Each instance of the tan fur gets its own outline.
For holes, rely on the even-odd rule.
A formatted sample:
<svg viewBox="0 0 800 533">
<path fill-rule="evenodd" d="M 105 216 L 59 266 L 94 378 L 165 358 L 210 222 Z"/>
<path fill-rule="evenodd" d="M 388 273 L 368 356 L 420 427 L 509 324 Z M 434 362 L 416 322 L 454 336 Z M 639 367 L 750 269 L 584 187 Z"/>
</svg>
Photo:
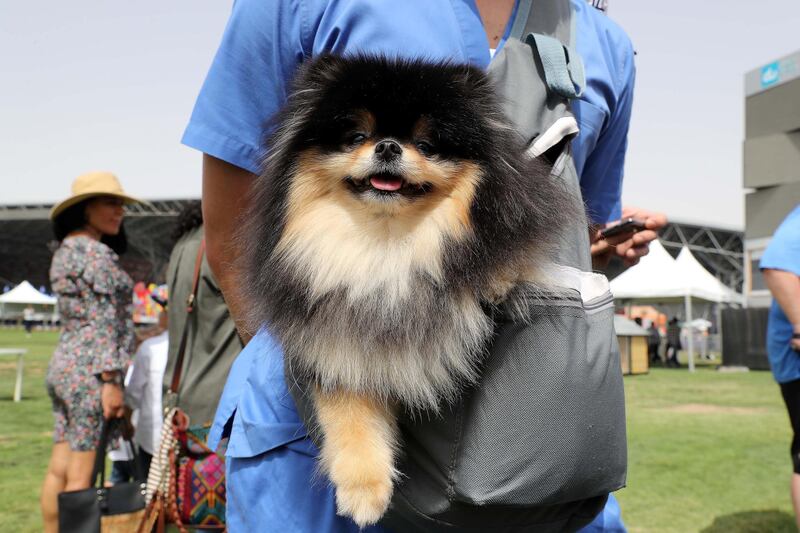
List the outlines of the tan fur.
<svg viewBox="0 0 800 533">
<path fill-rule="evenodd" d="M 364 134 L 368 137 L 375 131 L 376 126 L 376 122 L 375 118 L 373 114 L 366 110 L 362 110 L 357 113 L 355 121 L 357 128 Z"/>
<path fill-rule="evenodd" d="M 482 299 L 494 303 L 499 303 L 503 301 L 514 287 L 521 285 L 540 285 L 544 279 L 545 274 L 537 263 L 533 261 L 527 261 L 525 262 L 516 262 L 500 265 L 495 271 L 490 284 L 487 288 L 487 293 L 481 295 Z M 531 254 L 535 253 L 532 249 Z"/>
<path fill-rule="evenodd" d="M 426 117 L 421 117 L 415 122 L 414 127 L 412 131 L 412 138 L 417 139 L 430 139 L 432 130 L 430 122 Z"/>
<path fill-rule="evenodd" d="M 324 435 L 324 441 L 321 450 L 321 465 L 336 487 L 338 513 L 351 516 L 360 527 L 377 522 L 388 507 L 392 495 L 394 479 L 397 475 L 394 462 L 397 446 L 397 428 L 394 416 L 387 406 L 368 397 L 344 391 L 325 393 L 317 389 L 314 394 L 314 401 L 319 423 Z"/>
<path fill-rule="evenodd" d="M 355 300 L 381 287 L 389 289 L 390 304 L 409 296 L 407 281 L 414 269 L 426 272 L 435 279 L 441 279 L 441 247 L 445 237 L 461 238 L 470 231 L 469 210 L 476 187 L 481 178 L 479 166 L 469 163 L 453 163 L 435 164 L 417 154 L 415 150 L 405 147 L 404 174 L 410 182 L 432 184 L 432 190 L 423 197 L 413 199 L 401 198 L 388 205 L 372 205 L 354 197 L 343 180 L 345 176 L 364 176 L 366 162 L 374 151 L 374 145 L 367 144 L 348 154 L 323 157 L 311 150 L 300 157 L 289 194 L 286 229 L 275 251 L 284 254 L 306 270 L 315 294 L 319 296 L 344 284 Z"/>
</svg>

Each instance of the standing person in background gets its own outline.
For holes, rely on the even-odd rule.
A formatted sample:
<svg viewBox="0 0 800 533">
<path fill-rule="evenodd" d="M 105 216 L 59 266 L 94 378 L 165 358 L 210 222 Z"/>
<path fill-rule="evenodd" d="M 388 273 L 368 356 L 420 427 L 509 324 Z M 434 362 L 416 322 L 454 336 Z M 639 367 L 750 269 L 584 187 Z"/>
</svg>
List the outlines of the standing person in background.
<svg viewBox="0 0 800 533">
<path fill-rule="evenodd" d="M 655 321 L 651 321 L 648 328 L 648 353 L 651 364 L 657 361 L 663 361 L 659 354 L 659 349 L 661 341 L 661 336 L 657 326 L 656 327 Z"/>
<path fill-rule="evenodd" d="M 48 368 L 46 382 L 52 400 L 55 424 L 51 457 L 42 488 L 41 503 L 45 532 L 50 533 L 58 530 L 57 495 L 63 491 L 74 491 L 88 488 L 104 420 L 121 417 L 123 413 L 123 378 L 129 364 L 134 344 L 134 327 L 132 317 L 132 280 L 119 264 L 119 255 L 125 252 L 127 243 L 123 226 L 124 203 L 138 201 L 125 194 L 116 177 L 109 172 L 92 172 L 78 177 L 72 184 L 72 195 L 52 208 L 50 216 L 59 246 L 53 257 L 50 272 L 51 287 L 58 298 L 58 307 L 63 326 L 59 341 Z"/>
<path fill-rule="evenodd" d="M 232 363 L 243 347 L 225 300 L 205 256 L 201 265 L 199 286 L 186 347 L 177 406 L 188 416 L 191 425 L 211 425 L 219 399 Z M 167 272 L 170 304 L 167 311 L 170 332 L 168 358 L 163 381 L 163 392 L 168 390 L 175 366 L 181 338 L 186 322 L 186 302 L 191 292 L 197 252 L 204 237 L 201 202 L 191 202 L 180 214 L 174 236 L 177 241 L 171 254 Z"/>
<path fill-rule="evenodd" d="M 168 344 L 169 338 L 167 312 L 163 310 L 159 313 L 158 322 L 160 333 L 143 341 L 135 354 L 129 382 L 126 387 L 125 400 L 129 407 L 138 411 L 134 440 L 139 452 L 138 456 L 141 466 L 141 473 L 146 480 L 153 454 L 158 451 L 163 419 L 162 398 L 162 384 L 168 356 Z"/>
<path fill-rule="evenodd" d="M 666 332 L 667 342 L 665 353 L 667 366 L 673 366 L 678 369 L 680 365 L 678 358 L 678 352 L 682 349 L 681 336 L 681 330 L 678 319 L 677 317 L 673 317 L 668 323 Z"/>
<path fill-rule="evenodd" d="M 769 315 L 767 333 L 767 352 L 774 378 L 778 382 L 789 416 L 793 431 L 793 438 L 790 449 L 793 468 L 793 474 L 791 480 L 791 496 L 797 524 L 800 529 L 800 206 L 797 206 L 784 220 L 776 231 L 769 245 L 762 256 L 760 264 L 766 284 L 773 296 L 773 300 Z"/>
<path fill-rule="evenodd" d="M 32 305 L 28 304 L 23 311 L 23 323 L 27 338 L 30 338 L 33 327 L 35 315 L 35 311 Z"/>
</svg>

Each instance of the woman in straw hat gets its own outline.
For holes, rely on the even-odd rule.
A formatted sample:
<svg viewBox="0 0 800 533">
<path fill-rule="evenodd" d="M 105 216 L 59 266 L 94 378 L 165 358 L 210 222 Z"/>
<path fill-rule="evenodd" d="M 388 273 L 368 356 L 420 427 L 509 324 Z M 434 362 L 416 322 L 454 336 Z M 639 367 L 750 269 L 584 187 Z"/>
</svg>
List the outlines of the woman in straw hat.
<svg viewBox="0 0 800 533">
<path fill-rule="evenodd" d="M 55 234 L 60 244 L 53 257 L 50 272 L 51 287 L 57 295 L 63 329 L 49 366 L 46 380 L 55 419 L 54 444 L 40 499 L 46 531 L 58 531 L 57 495 L 61 492 L 88 488 L 103 420 L 120 417 L 123 411 L 122 379 L 129 364 L 134 342 L 132 315 L 132 280 L 120 266 L 118 254 L 125 252 L 127 243 L 122 225 L 124 204 L 137 201 L 125 193 L 114 175 L 107 172 L 92 172 L 78 177 L 73 183 L 71 196 L 53 207 L 50 214 Z"/>
</svg>

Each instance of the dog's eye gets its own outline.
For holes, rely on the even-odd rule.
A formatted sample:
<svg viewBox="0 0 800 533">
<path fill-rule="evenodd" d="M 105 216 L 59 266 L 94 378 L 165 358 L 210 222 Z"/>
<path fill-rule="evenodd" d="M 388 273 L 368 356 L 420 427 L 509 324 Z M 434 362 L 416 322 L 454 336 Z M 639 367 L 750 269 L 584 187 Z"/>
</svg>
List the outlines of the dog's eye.
<svg viewBox="0 0 800 533">
<path fill-rule="evenodd" d="M 425 141 L 419 141 L 415 144 L 417 149 L 422 155 L 429 156 L 434 154 L 435 150 L 434 146 L 430 143 Z"/>
<path fill-rule="evenodd" d="M 366 135 L 362 133 L 356 133 L 351 135 L 348 139 L 349 144 L 354 145 L 362 143 L 366 140 Z"/>
</svg>

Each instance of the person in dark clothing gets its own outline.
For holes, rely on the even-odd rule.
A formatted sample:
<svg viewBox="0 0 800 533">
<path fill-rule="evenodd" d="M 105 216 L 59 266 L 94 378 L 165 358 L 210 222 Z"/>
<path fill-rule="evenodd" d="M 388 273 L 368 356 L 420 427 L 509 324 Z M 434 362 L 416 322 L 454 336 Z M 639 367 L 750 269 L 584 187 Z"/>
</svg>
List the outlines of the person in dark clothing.
<svg viewBox="0 0 800 533">
<path fill-rule="evenodd" d="M 243 346 L 215 278 L 204 256 L 202 260 L 196 308 L 191 320 L 182 372 L 182 377 L 177 406 L 189 417 L 191 425 L 210 425 L 212 420 L 231 365 Z M 180 215 L 173 237 L 177 241 L 170 258 L 167 275 L 170 302 L 186 302 L 192 289 L 194 269 L 198 250 L 204 237 L 201 203 L 197 201 L 188 205 Z M 169 350 L 163 385 L 164 394 L 169 388 L 177 358 L 180 342 L 187 318 L 185 305 L 170 305 L 168 309 L 169 337 Z"/>
<path fill-rule="evenodd" d="M 648 355 L 651 363 L 658 361 L 663 362 L 658 350 L 661 342 L 661 336 L 655 322 L 651 322 L 648 328 Z"/>
<path fill-rule="evenodd" d="M 680 335 L 681 331 L 677 317 L 673 317 L 669 322 L 667 328 L 667 345 L 665 354 L 667 358 L 666 362 L 667 366 L 673 366 L 677 368 L 681 366 L 678 360 L 677 355 L 682 348 Z"/>
</svg>

